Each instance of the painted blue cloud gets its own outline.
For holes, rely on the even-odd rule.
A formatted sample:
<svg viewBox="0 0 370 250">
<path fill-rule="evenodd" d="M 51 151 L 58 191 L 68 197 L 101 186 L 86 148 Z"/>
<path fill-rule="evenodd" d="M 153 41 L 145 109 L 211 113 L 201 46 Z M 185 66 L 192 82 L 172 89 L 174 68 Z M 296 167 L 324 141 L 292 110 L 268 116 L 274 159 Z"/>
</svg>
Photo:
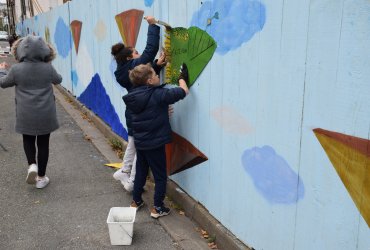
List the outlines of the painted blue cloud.
<svg viewBox="0 0 370 250">
<path fill-rule="evenodd" d="M 199 11 L 195 12 L 192 17 L 191 26 L 196 26 L 207 31 L 215 40 L 218 46 L 216 52 L 223 55 L 232 50 L 236 49 L 253 37 L 255 33 L 261 31 L 265 23 L 266 16 L 265 15 L 265 6 L 257 0 L 236 0 L 232 1 L 228 0 L 214 0 L 213 2 L 209 1 L 204 2 Z"/>
<path fill-rule="evenodd" d="M 67 57 L 71 49 L 71 35 L 69 27 L 66 25 L 62 18 L 59 17 L 58 21 L 57 22 L 55 31 L 54 36 L 54 41 L 55 41 L 58 52 L 58 54 L 65 58 Z"/>
<path fill-rule="evenodd" d="M 126 130 L 120 121 L 118 116 L 102 83 L 99 75 L 95 74 L 91 82 L 82 94 L 77 99 L 86 105 L 86 106 L 94 112 L 104 121 L 108 124 L 115 133 L 119 135 L 126 140 L 128 140 L 128 135 Z"/>
<path fill-rule="evenodd" d="M 273 148 L 269 146 L 264 146 L 261 148 L 255 147 L 251 149 L 245 150 L 242 156 L 242 163 L 246 171 L 251 177 L 255 186 L 265 199 L 271 203 L 276 204 L 288 204 L 295 203 L 304 196 L 304 186 L 300 177 L 293 171 L 285 160 L 275 152 Z"/>
<path fill-rule="evenodd" d="M 75 89 L 78 83 L 78 78 L 79 80 L 77 72 L 74 70 L 71 71 L 71 77 L 73 86 Z"/>
<path fill-rule="evenodd" d="M 154 1 L 155 0 L 145 0 L 144 3 L 145 1 L 145 6 L 149 7 L 152 6 L 152 5 Z"/>
</svg>

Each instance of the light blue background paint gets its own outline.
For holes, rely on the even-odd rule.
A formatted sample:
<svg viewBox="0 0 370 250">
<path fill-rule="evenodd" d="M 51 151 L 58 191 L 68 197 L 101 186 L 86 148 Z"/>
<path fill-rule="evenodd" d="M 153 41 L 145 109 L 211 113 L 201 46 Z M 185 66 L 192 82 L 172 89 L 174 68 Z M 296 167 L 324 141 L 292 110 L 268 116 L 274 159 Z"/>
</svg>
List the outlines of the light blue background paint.
<svg viewBox="0 0 370 250">
<path fill-rule="evenodd" d="M 363 0 L 355 2 L 345 1 L 234 1 L 208 1 L 203 4 L 198 0 L 173 1 L 169 0 L 154 1 L 150 7 L 145 5 L 145 1 L 111 0 L 74 0 L 39 16 L 37 21 L 26 20 L 17 26 L 17 31 L 23 34 L 27 31 L 44 34 L 45 27 L 49 27 L 51 40 L 55 48 L 59 42 L 56 33 L 58 20 L 62 19 L 69 31 L 69 20 L 81 20 L 83 24 L 80 45 L 86 47 L 88 55 L 92 60 L 93 75 L 77 75 L 77 83 L 72 84 L 71 72 L 76 71 L 76 54 L 71 39 L 64 58 L 60 53 L 53 64 L 63 76 L 63 86 L 79 97 L 88 88 L 81 83 L 81 79 L 99 75 L 100 81 L 121 124 L 125 126 L 123 95 L 125 91 L 115 82 L 110 47 L 122 40 L 114 19 L 114 15 L 132 8 L 140 9 L 174 26 L 188 27 L 194 23 L 221 39 L 219 52 L 215 54 L 194 85 L 186 98 L 175 105 L 175 112 L 171 120 L 173 130 L 183 136 L 207 156 L 210 160 L 170 178 L 177 183 L 192 197 L 206 207 L 211 214 L 242 241 L 256 249 L 274 250 L 349 249 L 370 249 L 370 233 L 369 229 L 312 130 L 318 127 L 367 139 L 370 133 L 370 70 L 370 21 L 370 2 Z M 241 114 L 254 130 L 243 134 L 232 133 L 228 127 L 221 126 L 212 116 L 212 110 L 228 107 Z M 250 155 L 252 149 L 275 160 L 275 164 L 269 165 L 253 157 L 243 162 L 243 155 Z M 98 20 L 102 20 L 110 32 L 102 41 L 97 40 L 94 31 Z M 147 23 L 143 20 L 136 47 L 140 51 L 144 50 L 147 28 Z M 201 21 L 215 14 L 205 10 L 217 6 L 220 19 L 214 19 L 208 28 Z M 282 189 L 277 192 L 259 187 L 256 183 L 267 183 Z M 223 42 L 222 34 L 235 37 L 235 43 Z M 256 5 L 243 11 L 252 15 L 241 16 L 239 10 L 251 3 Z M 233 22 L 226 26 L 223 12 L 229 13 Z M 292 188 L 299 175 L 297 189 Z M 298 202 L 291 202 L 294 195 L 298 197 Z M 246 170 L 246 162 L 251 169 L 251 173 Z M 237 201 L 238 207 L 230 208 Z M 224 7 L 219 4 L 224 3 L 230 5 Z M 228 29 L 235 31 L 231 35 Z"/>
</svg>

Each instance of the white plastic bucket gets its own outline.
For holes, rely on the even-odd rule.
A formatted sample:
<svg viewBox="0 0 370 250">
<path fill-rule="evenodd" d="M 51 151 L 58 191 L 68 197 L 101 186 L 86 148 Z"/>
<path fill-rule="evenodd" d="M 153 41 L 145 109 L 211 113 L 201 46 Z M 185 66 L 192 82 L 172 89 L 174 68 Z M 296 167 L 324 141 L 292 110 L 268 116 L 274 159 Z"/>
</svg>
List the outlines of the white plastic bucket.
<svg viewBox="0 0 370 250">
<path fill-rule="evenodd" d="M 107 220 L 111 244 L 112 245 L 131 245 L 132 241 L 133 233 L 133 227 L 136 215 L 136 208 L 128 207 L 112 207 L 109 212 Z"/>
</svg>

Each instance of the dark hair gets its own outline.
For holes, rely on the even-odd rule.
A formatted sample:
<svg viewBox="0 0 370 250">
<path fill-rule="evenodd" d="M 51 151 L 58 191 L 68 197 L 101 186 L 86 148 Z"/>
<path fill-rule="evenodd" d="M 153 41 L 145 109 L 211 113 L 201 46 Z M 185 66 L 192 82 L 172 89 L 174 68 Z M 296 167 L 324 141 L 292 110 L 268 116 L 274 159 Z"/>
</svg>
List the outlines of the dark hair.
<svg viewBox="0 0 370 250">
<path fill-rule="evenodd" d="M 133 69 L 129 71 L 129 77 L 131 82 L 134 86 L 147 85 L 147 82 L 153 75 L 152 67 L 149 62 L 148 64 L 142 64 L 137 66 Z"/>
<path fill-rule="evenodd" d="M 129 47 L 125 47 L 125 45 L 121 43 L 116 43 L 118 44 L 114 44 L 111 49 L 111 53 L 114 57 L 117 63 L 125 63 L 128 61 L 127 57 L 128 58 L 132 57 L 133 49 L 133 47 L 127 46 Z"/>
</svg>

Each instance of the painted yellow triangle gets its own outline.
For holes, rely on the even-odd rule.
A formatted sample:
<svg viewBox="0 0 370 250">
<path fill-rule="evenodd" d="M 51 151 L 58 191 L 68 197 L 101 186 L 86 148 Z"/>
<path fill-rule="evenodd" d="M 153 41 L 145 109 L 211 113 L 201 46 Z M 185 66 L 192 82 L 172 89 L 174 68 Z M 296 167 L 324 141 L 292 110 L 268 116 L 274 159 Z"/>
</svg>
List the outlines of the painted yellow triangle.
<svg viewBox="0 0 370 250">
<path fill-rule="evenodd" d="M 118 163 L 111 163 L 103 164 L 106 166 L 115 168 L 119 169 L 123 166 L 122 162 Z"/>
<path fill-rule="evenodd" d="M 370 228 L 370 157 L 351 147 L 333 138 L 323 134 L 315 132 L 315 134 L 325 151 L 345 186 L 367 224 Z"/>
</svg>

